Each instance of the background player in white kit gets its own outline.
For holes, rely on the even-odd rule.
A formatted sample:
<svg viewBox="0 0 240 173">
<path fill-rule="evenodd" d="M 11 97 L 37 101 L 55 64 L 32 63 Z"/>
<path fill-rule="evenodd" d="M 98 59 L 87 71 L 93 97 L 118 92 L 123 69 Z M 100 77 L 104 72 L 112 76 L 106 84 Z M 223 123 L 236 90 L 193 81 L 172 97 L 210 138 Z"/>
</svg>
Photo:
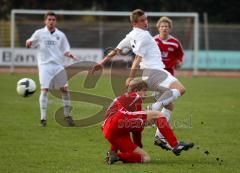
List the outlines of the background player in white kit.
<svg viewBox="0 0 240 173">
<path fill-rule="evenodd" d="M 133 27 L 133 30 L 127 34 L 125 38 L 119 43 L 117 47 L 112 51 L 98 64 L 91 69 L 92 73 L 102 68 L 105 63 L 117 54 L 121 52 L 124 48 L 131 48 L 136 56 L 131 68 L 131 71 L 129 77 L 126 81 L 126 85 L 129 85 L 130 81 L 134 79 L 135 75 L 139 65 L 143 72 L 142 79 L 146 81 L 150 90 L 155 91 L 162 93 L 161 95 L 155 103 L 151 105 L 151 110 L 160 110 L 161 106 L 166 107 L 180 96 L 185 92 L 185 88 L 177 79 L 164 69 L 164 65 L 161 58 L 161 53 L 159 49 L 157 44 L 154 39 L 147 30 L 148 28 L 148 21 L 144 11 L 138 9 L 133 11 L 130 17 L 131 22 Z M 169 117 L 170 119 L 170 114 L 164 114 L 169 121 Z"/>
<path fill-rule="evenodd" d="M 62 98 L 64 106 L 64 115 L 66 120 L 70 126 L 74 126 L 74 122 L 69 114 L 70 114 L 70 96 L 67 87 L 67 76 L 64 70 L 64 63 L 63 65 L 64 56 L 77 60 L 76 56 L 71 53 L 69 43 L 64 33 L 59 30 L 55 27 L 56 25 L 56 16 L 54 12 L 48 12 L 44 18 L 45 27 L 41 29 L 36 30 L 32 36 L 26 42 L 26 47 L 28 48 L 33 47 L 38 48 L 38 61 L 39 77 L 41 88 L 41 93 L 39 98 L 41 117 L 41 124 L 44 128 L 46 125 L 46 113 L 48 101 L 48 94 L 49 88 L 54 89 L 59 89 L 62 93 Z"/>
</svg>

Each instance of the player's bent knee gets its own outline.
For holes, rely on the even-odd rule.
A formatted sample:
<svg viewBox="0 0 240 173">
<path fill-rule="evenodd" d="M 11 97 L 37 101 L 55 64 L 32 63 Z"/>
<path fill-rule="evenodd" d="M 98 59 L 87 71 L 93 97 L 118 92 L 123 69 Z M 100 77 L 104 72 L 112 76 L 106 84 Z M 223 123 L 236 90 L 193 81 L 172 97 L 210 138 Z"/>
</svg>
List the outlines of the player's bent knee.
<svg viewBox="0 0 240 173">
<path fill-rule="evenodd" d="M 183 86 L 181 86 L 179 90 L 180 94 L 183 95 L 186 91 L 185 87 Z"/>
<path fill-rule="evenodd" d="M 169 88 L 173 89 L 177 89 L 180 93 L 182 96 L 186 91 L 186 90 L 184 86 L 181 82 L 177 81 L 176 81 L 172 83 Z"/>
<path fill-rule="evenodd" d="M 180 83 L 178 83 L 178 85 L 176 89 L 178 89 L 178 90 L 182 96 L 186 91 L 185 87 Z"/>
</svg>

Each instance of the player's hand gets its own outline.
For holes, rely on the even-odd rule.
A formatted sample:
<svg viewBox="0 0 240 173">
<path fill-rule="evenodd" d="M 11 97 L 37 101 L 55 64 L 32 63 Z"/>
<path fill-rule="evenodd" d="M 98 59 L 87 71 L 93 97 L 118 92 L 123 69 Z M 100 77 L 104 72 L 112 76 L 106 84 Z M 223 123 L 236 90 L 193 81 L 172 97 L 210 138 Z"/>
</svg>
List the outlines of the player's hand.
<svg viewBox="0 0 240 173">
<path fill-rule="evenodd" d="M 88 71 L 92 74 L 93 74 L 97 71 L 101 69 L 103 69 L 103 65 L 99 64 L 96 65 L 91 69 Z"/>
<path fill-rule="evenodd" d="M 180 69 L 182 65 L 182 62 L 178 60 L 176 64 L 175 69 Z"/>
<path fill-rule="evenodd" d="M 80 60 L 77 56 L 70 52 L 69 52 L 65 55 L 68 56 L 70 58 L 71 58 L 76 61 L 79 61 Z"/>
<path fill-rule="evenodd" d="M 74 55 L 73 54 L 71 58 L 76 61 L 80 61 L 80 59 L 76 56 Z"/>
<path fill-rule="evenodd" d="M 25 44 L 26 47 L 29 48 L 32 46 L 32 41 L 27 40 Z"/>
<path fill-rule="evenodd" d="M 125 83 L 126 87 L 128 87 L 130 83 L 130 82 L 134 79 L 130 77 L 128 78 L 127 79 Z"/>
</svg>

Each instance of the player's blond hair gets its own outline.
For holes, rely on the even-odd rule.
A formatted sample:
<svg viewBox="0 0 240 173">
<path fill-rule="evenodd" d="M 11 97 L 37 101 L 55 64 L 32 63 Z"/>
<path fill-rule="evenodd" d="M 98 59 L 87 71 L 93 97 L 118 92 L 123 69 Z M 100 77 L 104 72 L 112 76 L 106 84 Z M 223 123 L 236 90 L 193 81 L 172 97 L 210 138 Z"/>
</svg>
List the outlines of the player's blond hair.
<svg viewBox="0 0 240 173">
<path fill-rule="evenodd" d="M 130 16 L 130 20 L 132 24 L 133 23 L 138 22 L 138 18 L 144 15 L 146 13 L 144 11 L 140 9 L 137 9 L 133 11 L 132 12 Z"/>
<path fill-rule="evenodd" d="M 164 16 L 162 17 L 158 20 L 158 21 L 156 25 L 157 28 L 159 28 L 160 24 L 164 22 L 169 24 L 169 28 L 172 28 L 173 27 L 172 20 L 169 18 L 165 16 Z"/>
<path fill-rule="evenodd" d="M 144 81 L 138 78 L 133 79 L 129 84 L 128 89 L 129 92 L 135 91 L 139 91 L 144 88 L 147 88 L 147 83 Z"/>
</svg>

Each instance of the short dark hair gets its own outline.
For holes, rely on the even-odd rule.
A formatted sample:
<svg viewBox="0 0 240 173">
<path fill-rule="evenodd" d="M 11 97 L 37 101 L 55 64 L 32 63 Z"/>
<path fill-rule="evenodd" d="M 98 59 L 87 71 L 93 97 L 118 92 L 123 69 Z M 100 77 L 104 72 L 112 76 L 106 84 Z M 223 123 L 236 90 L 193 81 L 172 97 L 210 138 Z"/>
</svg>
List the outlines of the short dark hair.
<svg viewBox="0 0 240 173">
<path fill-rule="evenodd" d="M 55 16 L 56 18 L 56 14 L 52 11 L 47 12 L 44 16 L 44 20 L 45 19 L 49 16 Z"/>
<path fill-rule="evenodd" d="M 144 15 L 146 13 L 144 11 L 140 9 L 137 9 L 133 11 L 132 12 L 130 16 L 130 19 L 131 23 L 137 22 L 139 17 Z"/>
</svg>

